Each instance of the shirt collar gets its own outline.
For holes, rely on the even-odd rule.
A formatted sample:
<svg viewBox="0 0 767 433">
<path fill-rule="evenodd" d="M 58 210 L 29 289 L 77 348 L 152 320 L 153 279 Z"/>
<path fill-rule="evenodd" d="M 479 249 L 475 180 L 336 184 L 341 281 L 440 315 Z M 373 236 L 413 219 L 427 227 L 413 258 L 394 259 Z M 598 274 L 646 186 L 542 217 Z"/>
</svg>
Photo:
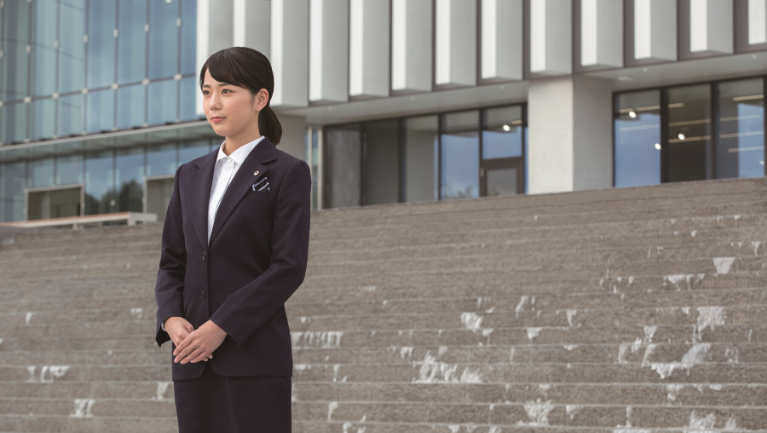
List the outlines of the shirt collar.
<svg viewBox="0 0 767 433">
<path fill-rule="evenodd" d="M 220 145 L 216 162 L 217 164 L 219 160 L 229 157 L 238 165 L 241 165 L 249 154 L 255 147 L 265 136 L 262 136 L 240 147 L 233 152 L 229 155 L 226 155 L 223 149 L 224 147 L 225 141 Z"/>
</svg>

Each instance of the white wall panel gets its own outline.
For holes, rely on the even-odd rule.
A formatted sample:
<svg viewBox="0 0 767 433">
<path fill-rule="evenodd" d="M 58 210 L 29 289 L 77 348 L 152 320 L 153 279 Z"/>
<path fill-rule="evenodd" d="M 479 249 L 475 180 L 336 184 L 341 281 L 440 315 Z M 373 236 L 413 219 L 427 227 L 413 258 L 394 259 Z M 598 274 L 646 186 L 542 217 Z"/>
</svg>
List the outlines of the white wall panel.
<svg viewBox="0 0 767 433">
<path fill-rule="evenodd" d="M 264 54 L 267 58 L 271 57 L 270 51 L 271 45 L 270 41 L 271 25 L 271 1 L 267 0 L 234 0 L 233 33 L 233 46 L 240 46 L 252 48 Z"/>
<path fill-rule="evenodd" d="M 310 30 L 309 99 L 313 102 L 340 102 L 348 100 L 349 46 L 348 42 L 349 32 L 349 0 L 310 0 Z"/>
<path fill-rule="evenodd" d="M 270 60 L 275 78 L 275 88 L 273 98 L 270 105 L 274 107 L 281 106 L 304 107 L 308 106 L 308 88 L 309 26 L 309 5 L 308 0 L 272 0 L 271 11 L 271 56 Z"/>
<path fill-rule="evenodd" d="M 392 90 L 399 91 L 432 91 L 432 0 L 392 0 Z"/>
<path fill-rule="evenodd" d="M 388 0 L 350 0 L 350 46 L 349 95 L 354 96 L 389 96 L 390 59 L 389 55 L 390 47 L 390 5 Z"/>
<path fill-rule="evenodd" d="M 694 53 L 698 52 L 717 53 L 733 53 L 733 7 L 732 0 L 690 0 L 690 51 Z"/>
<path fill-rule="evenodd" d="M 481 78 L 489 80 L 521 80 L 523 76 L 523 0 L 482 0 L 481 9 L 482 16 L 481 21 Z"/>
<path fill-rule="evenodd" d="M 437 85 L 476 85 L 477 44 L 476 39 L 476 13 L 477 9 L 476 0 L 436 0 L 436 80 Z"/>
<path fill-rule="evenodd" d="M 572 70 L 572 44 L 571 40 L 572 16 L 572 5 L 571 0 L 533 0 L 530 4 L 530 67 L 532 73 L 546 74 L 550 75 L 569 74 Z"/>
<path fill-rule="evenodd" d="M 765 43 L 767 43 L 767 0 L 748 0 L 748 41 L 750 45 Z"/>
<path fill-rule="evenodd" d="M 222 49 L 233 46 L 233 0 L 197 0 L 197 33 L 196 70 L 199 71 L 210 55 Z M 197 115 L 204 115 L 202 93 L 197 91 L 195 102 Z"/>
<path fill-rule="evenodd" d="M 623 67 L 623 2 L 614 0 L 581 0 L 581 66 L 590 66 Z"/>
<path fill-rule="evenodd" d="M 677 20 L 676 22 L 677 12 L 676 0 L 634 0 L 634 59 L 677 60 Z"/>
</svg>

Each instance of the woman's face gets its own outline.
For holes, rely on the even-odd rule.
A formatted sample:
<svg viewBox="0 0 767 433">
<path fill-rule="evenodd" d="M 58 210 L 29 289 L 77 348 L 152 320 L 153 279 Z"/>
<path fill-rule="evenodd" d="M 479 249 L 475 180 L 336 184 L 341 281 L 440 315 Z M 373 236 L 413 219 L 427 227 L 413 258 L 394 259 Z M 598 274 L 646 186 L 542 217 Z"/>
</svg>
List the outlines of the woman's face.
<svg viewBox="0 0 767 433">
<path fill-rule="evenodd" d="M 257 111 L 262 109 L 263 94 L 267 89 L 261 89 L 254 100 L 247 88 L 217 81 L 211 76 L 209 70 L 206 70 L 202 91 L 203 95 L 203 107 L 208 121 L 218 136 L 232 137 L 237 136 L 240 131 L 257 124 Z"/>
</svg>

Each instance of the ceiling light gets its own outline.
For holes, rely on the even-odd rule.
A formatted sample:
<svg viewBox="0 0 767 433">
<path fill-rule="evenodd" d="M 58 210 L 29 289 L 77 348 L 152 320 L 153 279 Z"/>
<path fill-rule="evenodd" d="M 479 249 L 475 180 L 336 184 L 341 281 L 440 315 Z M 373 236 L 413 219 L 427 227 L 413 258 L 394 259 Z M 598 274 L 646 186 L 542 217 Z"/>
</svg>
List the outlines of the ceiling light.
<svg viewBox="0 0 767 433">
<path fill-rule="evenodd" d="M 633 111 L 631 111 L 628 113 L 631 118 L 636 118 L 636 113 Z"/>
<path fill-rule="evenodd" d="M 764 161 L 760 161 L 760 165 L 764 165 Z"/>
<path fill-rule="evenodd" d="M 684 140 L 685 138 L 684 134 L 681 133 L 679 134 L 678 135 L 679 140 Z"/>
<path fill-rule="evenodd" d="M 508 124 L 504 124 L 503 127 L 504 131 L 510 131 L 511 128 L 510 127 Z"/>
<path fill-rule="evenodd" d="M 661 145 L 659 143 L 655 143 L 655 147 L 658 151 L 659 150 L 661 149 Z"/>
</svg>

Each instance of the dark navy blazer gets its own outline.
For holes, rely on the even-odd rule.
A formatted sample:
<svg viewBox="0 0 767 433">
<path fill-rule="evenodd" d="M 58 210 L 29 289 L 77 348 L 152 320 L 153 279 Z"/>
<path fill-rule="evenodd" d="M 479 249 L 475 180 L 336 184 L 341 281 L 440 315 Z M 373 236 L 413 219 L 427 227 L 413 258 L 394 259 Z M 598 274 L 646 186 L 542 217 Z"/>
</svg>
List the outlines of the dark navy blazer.
<svg viewBox="0 0 767 433">
<path fill-rule="evenodd" d="M 208 244 L 208 212 L 212 181 L 218 149 L 178 167 L 162 233 L 161 255 L 155 290 L 158 308 L 156 338 L 158 345 L 170 340 L 169 334 L 161 329 L 161 323 L 170 316 L 185 317 L 196 329 L 210 319 L 228 334 L 210 360 L 184 364 L 172 362 L 172 381 L 198 378 L 202 373 L 207 361 L 218 374 L 225 376 L 293 376 L 291 337 L 284 304 L 303 282 L 307 265 L 311 203 L 311 175 L 307 163 L 277 149 L 266 136 L 248 155 L 226 189 L 216 214 Z M 258 191 L 265 182 L 260 183 L 265 177 L 270 186 Z"/>
</svg>

